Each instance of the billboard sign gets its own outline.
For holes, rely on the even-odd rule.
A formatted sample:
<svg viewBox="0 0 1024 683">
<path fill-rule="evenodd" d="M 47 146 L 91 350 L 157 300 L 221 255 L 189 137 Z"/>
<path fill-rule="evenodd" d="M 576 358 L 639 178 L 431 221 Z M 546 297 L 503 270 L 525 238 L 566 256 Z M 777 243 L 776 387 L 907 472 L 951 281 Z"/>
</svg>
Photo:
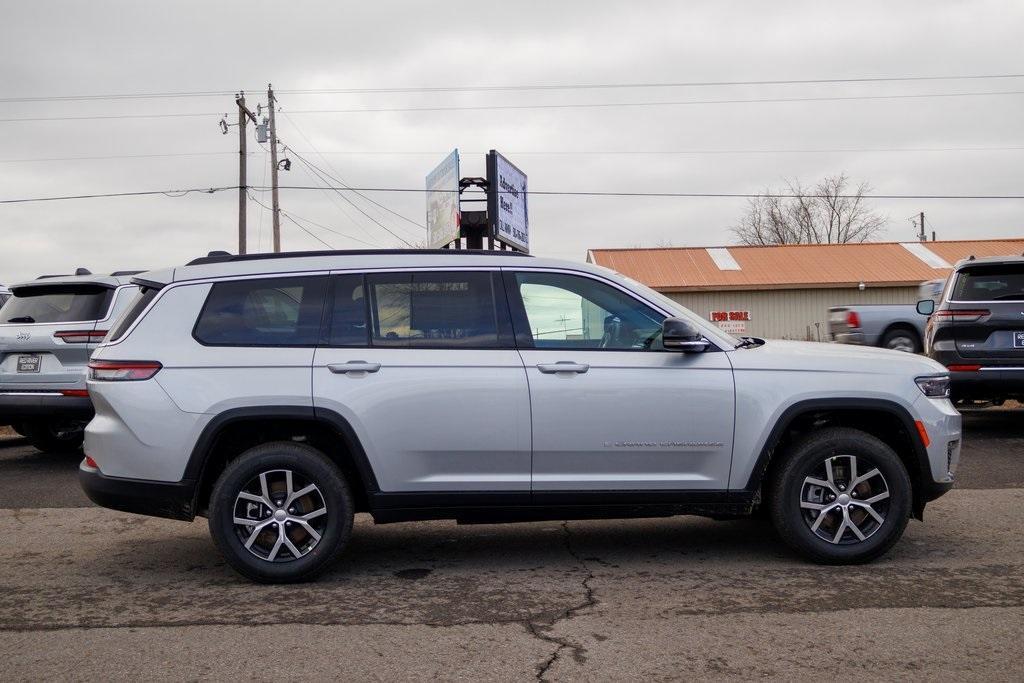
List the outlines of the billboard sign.
<svg viewBox="0 0 1024 683">
<path fill-rule="evenodd" d="M 433 249 L 441 248 L 459 238 L 461 218 L 459 194 L 459 183 L 460 179 L 458 150 L 456 149 L 426 176 L 427 246 Z"/>
<path fill-rule="evenodd" d="M 524 173 L 496 151 L 491 150 L 487 156 L 488 202 L 488 212 L 491 234 L 496 239 L 525 253 L 529 253 L 529 241 L 527 177 Z"/>
</svg>

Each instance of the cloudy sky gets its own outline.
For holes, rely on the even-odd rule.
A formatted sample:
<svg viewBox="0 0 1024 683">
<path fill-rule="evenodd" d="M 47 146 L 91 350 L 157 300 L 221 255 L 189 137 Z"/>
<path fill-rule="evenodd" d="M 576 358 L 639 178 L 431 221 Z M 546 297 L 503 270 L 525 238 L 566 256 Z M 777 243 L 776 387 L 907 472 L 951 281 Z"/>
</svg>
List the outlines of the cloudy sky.
<svg viewBox="0 0 1024 683">
<path fill-rule="evenodd" d="M 528 173 L 532 191 L 752 193 L 792 176 L 810 182 L 839 171 L 872 184 L 878 194 L 1024 194 L 1024 94 L 910 98 L 905 95 L 1024 92 L 1024 78 L 586 89 L 487 89 L 422 92 L 429 88 L 722 82 L 938 76 L 992 76 L 1024 73 L 1024 4 L 1017 2 L 772 2 L 336 2 L 38 2 L 7 3 L 0 33 L 0 199 L 237 185 L 237 134 L 222 135 L 217 125 L 223 112 L 236 119 L 232 91 L 245 89 L 250 106 L 264 100 L 268 81 L 280 92 L 279 137 L 302 157 L 353 187 L 422 188 L 425 174 L 454 147 L 462 153 L 463 175 L 483 175 L 485 150 L 497 148 Z M 213 249 L 236 250 L 237 192 L 0 204 L 0 282 L 85 266 L 95 270 L 172 266 Z M 534 196 L 529 206 L 534 253 L 581 260 L 592 247 L 728 244 L 743 199 Z M 283 189 L 280 204 L 321 241 L 283 219 L 285 250 L 402 244 L 335 192 Z M 922 209 L 941 239 L 1023 235 L 1022 200 L 876 200 L 889 219 L 885 239 L 913 239 L 909 217 Z M 408 222 L 348 193 L 348 200 L 407 241 L 422 242 L 425 207 L 422 194 L 373 192 L 371 198 L 412 220 Z M 250 248 L 270 249 L 270 212 L 249 203 Z M 249 184 L 268 185 L 267 153 L 250 138 Z M 215 93 L 207 96 L 104 99 L 52 98 L 147 93 Z M 316 185 L 319 181 L 297 160 L 281 185 Z M 656 106 L 513 108 L 509 106 L 686 102 Z M 806 101 L 720 103 L 724 100 L 796 100 Z M 816 100 L 826 98 L 894 96 L 898 98 Z"/>
</svg>

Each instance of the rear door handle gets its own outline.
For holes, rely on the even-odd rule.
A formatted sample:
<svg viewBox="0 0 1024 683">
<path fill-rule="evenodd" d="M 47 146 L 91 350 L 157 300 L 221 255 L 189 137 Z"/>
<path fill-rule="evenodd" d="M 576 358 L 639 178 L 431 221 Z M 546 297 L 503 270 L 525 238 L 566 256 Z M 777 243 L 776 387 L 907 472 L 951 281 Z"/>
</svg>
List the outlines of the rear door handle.
<svg viewBox="0 0 1024 683">
<path fill-rule="evenodd" d="M 586 373 L 589 369 L 590 365 L 569 361 L 559 361 L 555 363 L 543 363 L 536 365 L 540 372 L 547 374 L 562 373 L 575 373 L 579 374 Z"/>
<path fill-rule="evenodd" d="M 378 371 L 381 367 L 381 363 L 373 363 L 361 361 L 350 361 L 342 364 L 328 364 L 327 367 L 332 373 L 339 374 L 355 373 L 359 372 L 374 373 Z"/>
</svg>

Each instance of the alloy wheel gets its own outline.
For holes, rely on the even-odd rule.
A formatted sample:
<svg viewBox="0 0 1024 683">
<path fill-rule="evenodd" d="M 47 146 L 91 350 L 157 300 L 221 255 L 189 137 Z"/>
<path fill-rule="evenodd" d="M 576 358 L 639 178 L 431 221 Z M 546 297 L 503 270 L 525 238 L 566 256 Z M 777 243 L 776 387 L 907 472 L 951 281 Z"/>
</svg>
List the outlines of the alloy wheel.
<svg viewBox="0 0 1024 683">
<path fill-rule="evenodd" d="M 865 541 L 882 527 L 889 509 L 890 495 L 889 486 L 880 470 L 865 460 L 853 455 L 839 455 L 830 457 L 819 463 L 803 480 L 800 495 L 800 506 L 804 520 L 815 535 L 831 544 L 848 545 Z"/>
<path fill-rule="evenodd" d="M 250 480 L 237 495 L 233 507 L 233 522 L 236 535 L 246 549 L 258 558 L 272 562 L 286 562 L 296 560 L 309 554 L 321 540 L 328 523 L 328 511 L 325 498 L 316 484 L 304 476 L 287 469 L 276 469 L 263 472 Z"/>
</svg>

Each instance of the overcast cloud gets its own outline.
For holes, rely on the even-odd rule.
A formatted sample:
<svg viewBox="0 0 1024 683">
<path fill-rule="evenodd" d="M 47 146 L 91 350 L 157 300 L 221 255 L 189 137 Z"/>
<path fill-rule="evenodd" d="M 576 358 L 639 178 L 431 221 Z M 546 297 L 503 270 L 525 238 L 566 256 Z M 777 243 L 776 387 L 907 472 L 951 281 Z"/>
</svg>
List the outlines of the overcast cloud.
<svg viewBox="0 0 1024 683">
<path fill-rule="evenodd" d="M 520 2 L 464 2 L 36 2 L 6 3 L 0 35 L 0 97 L 246 90 L 250 105 L 264 100 L 267 81 L 279 89 L 710 81 L 1024 73 L 1024 3 L 1017 2 L 693 3 Z M 330 164 L 352 186 L 421 188 L 425 174 L 455 146 L 462 152 L 463 175 L 483 175 L 485 150 L 497 148 L 528 173 L 531 189 L 568 191 L 753 192 L 795 175 L 808 183 L 842 171 L 886 194 L 1022 194 L 1024 95 L 849 101 L 728 104 L 626 108 L 300 114 L 299 110 L 808 97 L 1024 90 L 1024 78 L 995 80 L 522 92 L 281 95 L 280 138 L 318 165 Z M 218 131 L 220 112 L 235 120 L 232 96 L 169 99 L 0 103 L 0 118 L 142 114 L 203 114 L 145 119 L 0 122 L 0 198 L 237 185 L 237 135 Z M 0 205 L 0 283 L 86 266 L 96 271 L 174 265 L 214 249 L 236 250 L 237 192 Z M 745 202 L 739 199 L 533 197 L 529 206 L 534 253 L 583 260 L 588 247 L 727 244 Z M 912 240 L 911 215 L 923 210 L 941 239 L 1021 236 L 1023 201 L 876 201 L 889 220 L 886 239 Z M 330 193 L 282 189 L 281 208 L 368 243 L 397 247 L 398 241 Z M 375 193 L 373 198 L 422 224 L 425 212 L 423 195 Z M 270 213 L 249 204 L 250 246 L 269 249 Z M 423 240 L 422 230 L 360 202 L 368 212 L 410 241 Z M 321 243 L 283 220 L 283 243 L 286 250 L 323 248 Z M 250 185 L 270 184 L 265 153 L 250 139 Z M 320 238 L 339 249 L 365 246 L 339 234 L 311 227 Z M 314 184 L 298 162 L 280 178 L 282 185 Z M 862 151 L 872 148 L 1004 148 L 998 150 L 929 152 Z M 48 161 L 38 159 L 184 153 L 196 156 Z M 722 153 L 731 150 L 862 150 L 822 152 Z"/>
</svg>

